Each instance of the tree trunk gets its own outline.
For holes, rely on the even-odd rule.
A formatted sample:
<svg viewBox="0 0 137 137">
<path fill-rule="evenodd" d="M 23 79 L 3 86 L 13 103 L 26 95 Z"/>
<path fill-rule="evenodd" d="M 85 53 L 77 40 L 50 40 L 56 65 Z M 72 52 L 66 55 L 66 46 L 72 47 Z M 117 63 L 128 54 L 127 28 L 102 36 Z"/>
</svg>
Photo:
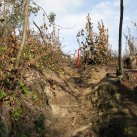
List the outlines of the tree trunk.
<svg viewBox="0 0 137 137">
<path fill-rule="evenodd" d="M 119 52 L 118 59 L 118 75 L 122 75 L 123 74 L 123 70 L 122 59 L 122 33 L 123 19 L 123 10 L 124 12 L 123 0 L 120 0 L 120 17 L 119 30 L 119 49 L 118 54 Z"/>
<path fill-rule="evenodd" d="M 29 12 L 29 0 L 26 0 L 25 3 L 24 16 L 23 32 L 23 34 L 20 48 L 19 49 L 18 54 L 16 59 L 15 68 L 18 69 L 20 61 L 21 55 L 23 50 L 23 46 L 24 47 L 27 35 L 28 24 Z"/>
<path fill-rule="evenodd" d="M 7 12 L 6 1 L 4 0 L 4 30 L 3 34 L 4 38 L 4 42 L 6 42 L 7 38 Z"/>
</svg>

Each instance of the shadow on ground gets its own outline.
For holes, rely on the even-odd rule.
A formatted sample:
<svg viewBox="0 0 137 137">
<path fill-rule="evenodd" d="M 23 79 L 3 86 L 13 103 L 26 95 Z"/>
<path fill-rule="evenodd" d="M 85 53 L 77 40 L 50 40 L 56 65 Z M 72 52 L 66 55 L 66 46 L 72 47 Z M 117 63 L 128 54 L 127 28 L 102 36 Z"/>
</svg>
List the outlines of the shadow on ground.
<svg viewBox="0 0 137 137">
<path fill-rule="evenodd" d="M 112 83 L 110 80 L 109 83 L 108 83 L 100 85 L 94 93 L 92 93 L 91 98 L 92 102 L 94 106 L 98 111 L 98 115 L 95 120 L 93 120 L 93 130 L 95 135 L 99 137 L 137 137 L 137 98 L 136 89 L 132 90 L 132 91 L 128 89 L 117 81 L 112 80 Z"/>
</svg>

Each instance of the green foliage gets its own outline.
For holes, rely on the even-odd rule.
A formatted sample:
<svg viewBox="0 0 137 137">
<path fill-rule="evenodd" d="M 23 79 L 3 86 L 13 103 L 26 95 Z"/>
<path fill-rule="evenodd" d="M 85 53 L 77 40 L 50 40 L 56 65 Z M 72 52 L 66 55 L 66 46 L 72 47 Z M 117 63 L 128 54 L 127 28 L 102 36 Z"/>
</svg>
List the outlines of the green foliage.
<svg viewBox="0 0 137 137">
<path fill-rule="evenodd" d="M 17 84 L 15 80 L 15 76 L 16 77 L 14 73 L 13 75 L 11 68 L 12 70 L 11 66 L 8 66 L 7 70 L 8 70 L 7 74 L 4 75 L 3 73 L 4 76 L 3 79 L 2 79 L 0 84 L 4 87 L 3 88 L 10 90 L 9 89 L 11 90 L 12 88 L 12 90 L 15 89 L 15 88 Z"/>
<path fill-rule="evenodd" d="M 41 137 L 45 137 L 46 131 L 44 123 L 45 120 L 45 116 L 42 114 L 41 114 L 36 117 L 34 122 L 35 126 L 34 127 L 36 131 L 40 136 Z"/>
<path fill-rule="evenodd" d="M 23 109 L 21 108 L 17 109 L 17 110 L 12 112 L 11 115 L 15 120 L 18 120 L 23 113 Z"/>
<path fill-rule="evenodd" d="M 5 51 L 5 47 L 4 46 L 0 46 L 0 54 L 4 52 Z"/>
<path fill-rule="evenodd" d="M 36 13 L 38 13 L 40 9 L 40 7 L 30 7 L 30 12 L 36 15 Z"/>
<path fill-rule="evenodd" d="M 33 101 L 37 101 L 38 100 L 38 96 L 37 95 L 33 95 L 32 98 Z"/>
<path fill-rule="evenodd" d="M 9 88 L 12 86 L 13 82 L 13 81 L 8 78 L 5 80 L 5 85 L 8 89 Z"/>
<path fill-rule="evenodd" d="M 3 92 L 5 91 L 0 91 L 0 100 L 6 98 L 7 97 L 7 93 Z"/>
<path fill-rule="evenodd" d="M 5 123 L 1 121 L 0 122 L 0 137 L 8 137 L 8 129 Z"/>
<path fill-rule="evenodd" d="M 24 95 L 28 95 L 29 91 L 25 84 L 22 82 L 20 82 L 19 85 L 22 90 L 22 92 Z"/>
<path fill-rule="evenodd" d="M 50 23 L 53 24 L 55 21 L 56 14 L 53 12 L 51 12 L 48 17 Z"/>
<path fill-rule="evenodd" d="M 24 59 L 30 60 L 34 58 L 35 56 L 35 54 L 33 50 L 25 50 L 24 49 L 23 54 Z"/>
<path fill-rule="evenodd" d="M 29 137 L 22 131 L 21 131 L 18 136 L 19 137 Z"/>
</svg>

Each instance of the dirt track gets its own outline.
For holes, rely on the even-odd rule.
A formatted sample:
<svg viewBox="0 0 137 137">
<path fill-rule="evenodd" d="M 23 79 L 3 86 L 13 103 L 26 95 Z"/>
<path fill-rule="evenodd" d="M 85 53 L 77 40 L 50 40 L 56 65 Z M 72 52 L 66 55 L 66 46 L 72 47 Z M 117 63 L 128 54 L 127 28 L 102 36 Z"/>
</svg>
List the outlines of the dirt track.
<svg viewBox="0 0 137 137">
<path fill-rule="evenodd" d="M 90 67 L 84 70 L 80 70 L 75 68 L 66 67 L 65 70 L 65 75 L 63 75 L 58 79 L 62 79 L 62 83 L 61 86 L 65 87 L 61 90 L 58 85 L 57 82 L 54 90 L 55 96 L 50 103 L 53 114 L 52 120 L 50 121 L 53 121 L 52 126 L 54 131 L 51 136 L 64 137 L 99 137 L 92 131 L 93 125 L 93 121 L 98 117 L 100 117 L 100 111 L 97 106 L 101 99 L 103 104 L 106 100 L 103 99 L 103 94 L 101 98 L 98 94 L 96 97 L 96 94 L 95 89 L 101 88 L 99 87 L 106 84 L 116 83 L 118 79 L 116 77 L 112 78 L 110 77 L 106 77 L 106 67 L 101 67 L 97 69 Z M 113 107 L 114 111 L 121 111 L 127 115 L 129 115 L 136 121 L 134 125 L 135 127 L 137 124 L 137 111 L 136 113 L 137 107 L 136 102 L 135 102 L 129 98 L 130 94 L 123 91 L 119 94 L 118 92 L 118 96 L 120 95 L 121 99 L 121 103 L 119 105 L 119 100 Z M 122 86 L 121 89 L 117 83 L 116 87 L 119 87 L 120 90 L 124 90 Z M 112 69 L 109 69 L 111 70 L 107 71 L 112 73 Z M 128 123 L 128 127 L 132 126 Z M 56 81 L 58 80 L 56 79 L 52 78 Z M 131 131 L 134 132 L 134 129 Z M 93 97 L 93 101 L 91 101 L 92 99 Z M 101 111 L 101 115 L 103 114 Z M 133 95 L 130 96 L 133 97 Z M 106 137 L 110 135 L 105 136 Z"/>
</svg>

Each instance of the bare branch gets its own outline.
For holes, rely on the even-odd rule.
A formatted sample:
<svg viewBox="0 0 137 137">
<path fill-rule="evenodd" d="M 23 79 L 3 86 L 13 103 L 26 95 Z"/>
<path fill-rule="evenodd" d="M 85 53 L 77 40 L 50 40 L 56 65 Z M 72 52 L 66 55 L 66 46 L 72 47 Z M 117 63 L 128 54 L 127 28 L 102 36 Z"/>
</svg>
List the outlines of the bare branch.
<svg viewBox="0 0 137 137">
<path fill-rule="evenodd" d="M 33 23 L 38 29 L 40 33 L 40 35 L 44 43 L 45 45 L 46 43 L 42 34 L 42 31 L 41 30 L 35 22 L 33 20 Z"/>
</svg>

